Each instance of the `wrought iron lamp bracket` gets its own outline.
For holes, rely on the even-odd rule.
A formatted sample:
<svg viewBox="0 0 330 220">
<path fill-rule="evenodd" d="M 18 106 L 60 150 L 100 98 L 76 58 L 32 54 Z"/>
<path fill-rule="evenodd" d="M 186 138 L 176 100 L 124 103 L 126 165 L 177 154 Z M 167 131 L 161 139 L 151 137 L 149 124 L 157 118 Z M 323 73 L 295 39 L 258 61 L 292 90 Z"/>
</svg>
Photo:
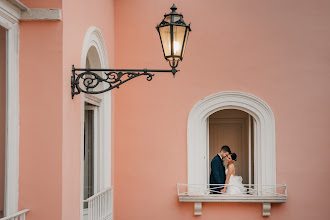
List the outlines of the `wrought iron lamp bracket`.
<svg viewBox="0 0 330 220">
<path fill-rule="evenodd" d="M 74 96 L 80 94 L 81 92 L 89 94 L 98 94 L 106 92 L 115 88 L 120 88 L 118 87 L 128 81 L 140 76 L 146 76 L 147 81 L 151 81 L 154 75 L 151 73 L 171 72 L 175 77 L 175 73 L 179 71 L 174 67 L 170 70 L 163 70 L 141 69 L 102 69 L 76 68 L 72 64 L 71 89 L 71 93 L 73 100 Z M 95 90 L 100 83 L 103 83 L 104 87 L 102 90 Z M 103 72 L 102 76 L 94 72 Z"/>
</svg>

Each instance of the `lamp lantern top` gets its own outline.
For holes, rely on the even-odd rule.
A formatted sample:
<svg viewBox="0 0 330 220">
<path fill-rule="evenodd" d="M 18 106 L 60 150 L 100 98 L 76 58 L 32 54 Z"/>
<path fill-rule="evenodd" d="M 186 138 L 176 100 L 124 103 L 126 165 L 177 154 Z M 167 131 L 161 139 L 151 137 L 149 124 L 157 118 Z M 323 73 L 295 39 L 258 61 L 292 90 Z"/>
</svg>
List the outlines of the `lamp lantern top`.
<svg viewBox="0 0 330 220">
<path fill-rule="evenodd" d="M 179 14 L 176 12 L 177 8 L 174 3 L 170 9 L 173 11 L 170 13 L 168 14 Z M 166 13 L 165 16 L 167 15 Z"/>
<path fill-rule="evenodd" d="M 177 68 L 179 61 L 182 61 L 188 38 L 189 32 L 191 31 L 190 24 L 188 25 L 184 22 L 182 14 L 176 12 L 177 8 L 173 3 L 171 8 L 171 12 L 164 15 L 164 18 L 160 24 L 156 26 L 156 28 L 159 34 L 165 59 L 167 60 L 172 68 Z"/>
<path fill-rule="evenodd" d="M 170 9 L 171 9 L 173 13 L 174 12 L 178 9 L 177 8 L 174 3 Z"/>
</svg>

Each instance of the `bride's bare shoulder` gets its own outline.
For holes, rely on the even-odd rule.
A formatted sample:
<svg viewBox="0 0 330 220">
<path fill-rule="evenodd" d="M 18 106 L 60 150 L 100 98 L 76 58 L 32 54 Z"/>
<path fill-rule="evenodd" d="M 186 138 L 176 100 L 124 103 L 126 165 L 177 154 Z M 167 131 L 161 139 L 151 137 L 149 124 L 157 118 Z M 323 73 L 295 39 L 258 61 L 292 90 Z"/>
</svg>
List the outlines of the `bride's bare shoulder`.
<svg viewBox="0 0 330 220">
<path fill-rule="evenodd" d="M 233 163 L 228 165 L 228 169 L 233 169 L 231 170 L 235 169 L 235 165 Z"/>
</svg>

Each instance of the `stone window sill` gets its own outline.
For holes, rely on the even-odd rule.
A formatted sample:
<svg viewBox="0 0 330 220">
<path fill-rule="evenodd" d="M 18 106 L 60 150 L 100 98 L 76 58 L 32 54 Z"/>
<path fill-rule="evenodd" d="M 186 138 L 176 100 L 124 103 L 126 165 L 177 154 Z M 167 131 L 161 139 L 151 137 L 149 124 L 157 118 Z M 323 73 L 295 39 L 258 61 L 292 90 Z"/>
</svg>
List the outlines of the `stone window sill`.
<svg viewBox="0 0 330 220">
<path fill-rule="evenodd" d="M 189 192 L 189 190 L 184 190 L 184 192 L 180 191 L 180 187 L 184 186 L 188 186 L 188 184 L 178 184 L 178 197 L 180 202 L 189 202 L 194 203 L 194 215 L 202 215 L 202 203 L 208 202 L 229 203 L 263 203 L 263 216 L 270 216 L 271 207 L 271 203 L 285 203 L 287 199 L 287 192 L 286 185 L 276 185 L 274 188 L 281 189 L 281 193 L 276 192 L 272 193 L 268 193 L 263 195 L 253 195 L 249 194 L 239 195 L 213 194 L 205 193 L 198 192 L 200 193 L 193 192 Z M 196 189 L 196 187 L 193 188 Z"/>
</svg>

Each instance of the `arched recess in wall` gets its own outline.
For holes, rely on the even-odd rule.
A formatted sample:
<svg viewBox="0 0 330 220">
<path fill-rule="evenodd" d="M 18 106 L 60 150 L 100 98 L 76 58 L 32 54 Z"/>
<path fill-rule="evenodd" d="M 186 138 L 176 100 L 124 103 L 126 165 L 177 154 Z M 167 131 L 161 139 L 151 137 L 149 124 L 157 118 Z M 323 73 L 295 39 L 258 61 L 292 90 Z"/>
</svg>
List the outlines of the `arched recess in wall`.
<svg viewBox="0 0 330 220">
<path fill-rule="evenodd" d="M 84 182 L 83 178 L 84 172 L 84 130 L 85 108 L 85 102 L 88 100 L 99 102 L 99 108 L 98 113 L 100 117 L 98 118 L 99 126 L 98 140 L 99 152 L 99 158 L 100 162 L 98 183 L 99 187 L 98 191 L 100 191 L 110 186 L 111 186 L 111 92 L 109 91 L 105 93 L 96 95 L 87 95 L 81 92 L 81 164 L 82 162 L 81 171 L 81 196 L 83 199 L 83 188 Z M 90 27 L 86 33 L 84 40 L 81 58 L 81 67 L 84 68 L 91 67 L 104 69 L 109 68 L 107 52 L 105 42 L 100 30 L 95 27 Z"/>
<path fill-rule="evenodd" d="M 208 184 L 209 173 L 208 172 L 209 161 L 208 150 L 208 117 L 215 112 L 227 109 L 234 109 L 246 112 L 254 118 L 255 132 L 255 154 L 255 168 L 254 172 L 256 176 L 254 184 L 271 185 L 276 185 L 276 173 L 275 128 L 275 121 L 273 113 L 268 105 L 261 99 L 253 95 L 241 92 L 231 91 L 227 91 L 211 95 L 201 100 L 195 104 L 191 111 L 188 119 L 187 136 L 188 172 L 188 184 Z"/>
</svg>

